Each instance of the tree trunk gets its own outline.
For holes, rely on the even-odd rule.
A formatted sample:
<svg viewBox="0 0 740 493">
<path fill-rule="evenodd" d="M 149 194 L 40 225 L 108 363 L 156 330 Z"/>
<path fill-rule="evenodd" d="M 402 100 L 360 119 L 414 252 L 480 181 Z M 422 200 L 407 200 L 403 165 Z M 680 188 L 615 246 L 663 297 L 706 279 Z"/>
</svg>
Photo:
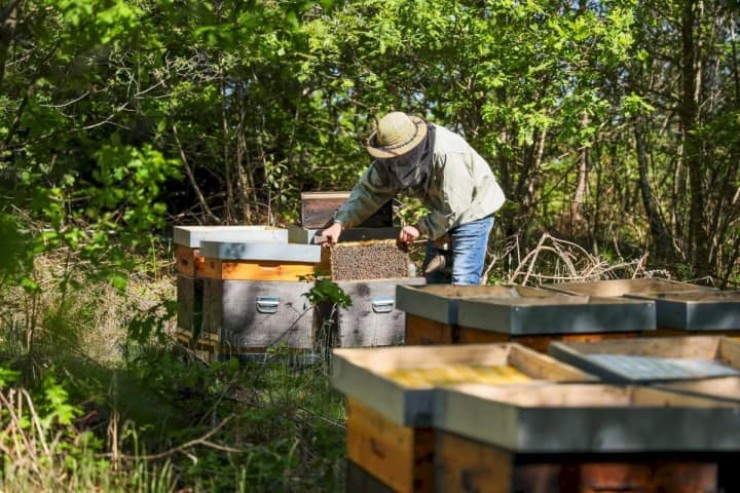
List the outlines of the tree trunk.
<svg viewBox="0 0 740 493">
<path fill-rule="evenodd" d="M 20 12 L 22 5 L 22 0 L 13 0 L 0 9 L 0 86 L 2 88 L 9 49 L 14 40 L 17 21 L 20 16 Z"/>
<path fill-rule="evenodd" d="M 589 150 L 588 146 L 584 145 L 579 149 L 576 163 L 577 169 L 577 176 L 576 187 L 573 200 L 571 204 L 570 219 L 571 223 L 572 235 L 583 229 L 582 227 L 584 222 L 584 212 L 583 214 L 585 200 L 588 192 L 588 170 Z M 582 128 L 588 127 L 589 119 L 588 114 L 584 112 L 580 114 L 580 124 Z"/>
<path fill-rule="evenodd" d="M 688 247 L 688 257 L 696 274 L 700 276 L 709 274 L 711 270 L 708 255 L 708 236 L 705 226 L 704 164 L 700 139 L 696 133 L 699 116 L 699 95 L 701 91 L 701 80 L 702 68 L 698 54 L 697 40 L 701 37 L 697 26 L 700 26 L 703 9 L 703 1 L 685 0 L 683 5 L 681 22 L 682 48 L 682 78 L 681 99 L 679 111 L 681 121 L 685 163 L 689 174 L 690 203 Z"/>
<path fill-rule="evenodd" d="M 653 241 L 655 254 L 660 259 L 667 261 L 671 261 L 673 251 L 671 237 L 667 229 L 664 221 L 657 208 L 648 177 L 648 164 L 647 147 L 644 134 L 644 128 L 641 123 L 635 122 L 634 129 L 639 176 L 640 189 L 643 204 L 649 222 L 651 234 Z"/>
</svg>

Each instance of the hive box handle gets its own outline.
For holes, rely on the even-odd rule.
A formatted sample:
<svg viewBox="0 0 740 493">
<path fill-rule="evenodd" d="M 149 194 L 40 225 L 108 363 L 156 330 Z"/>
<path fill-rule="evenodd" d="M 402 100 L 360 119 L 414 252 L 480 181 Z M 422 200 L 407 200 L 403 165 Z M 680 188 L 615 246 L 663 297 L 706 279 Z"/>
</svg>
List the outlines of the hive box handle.
<svg viewBox="0 0 740 493">
<path fill-rule="evenodd" d="M 383 297 L 371 300 L 373 312 L 378 313 L 390 313 L 393 309 L 395 300 L 391 297 Z"/>
<path fill-rule="evenodd" d="M 257 297 L 256 300 L 257 311 L 260 313 L 269 314 L 273 314 L 277 312 L 280 301 L 280 297 Z"/>
</svg>

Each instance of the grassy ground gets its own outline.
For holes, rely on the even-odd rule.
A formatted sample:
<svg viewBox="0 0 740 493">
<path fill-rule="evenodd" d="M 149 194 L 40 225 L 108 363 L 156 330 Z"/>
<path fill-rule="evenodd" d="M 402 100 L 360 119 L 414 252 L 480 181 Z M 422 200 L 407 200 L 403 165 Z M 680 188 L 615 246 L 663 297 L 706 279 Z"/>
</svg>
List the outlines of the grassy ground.
<svg viewBox="0 0 740 493">
<path fill-rule="evenodd" d="M 3 289 L 0 313 L 0 421 L 0 450 L 4 457 L 0 488 L 3 492 L 26 491 L 180 491 L 184 492 L 245 491 L 328 492 L 344 490 L 344 400 L 328 383 L 329 360 L 303 367 L 290 366 L 278 356 L 273 364 L 245 364 L 232 360 L 206 366 L 170 337 L 175 325 L 165 310 L 175 297 L 174 278 L 167 268 L 134 273 L 124 293 L 103 282 L 69 283 L 70 276 L 56 276 L 52 268 L 36 269 L 38 290 Z"/>
</svg>

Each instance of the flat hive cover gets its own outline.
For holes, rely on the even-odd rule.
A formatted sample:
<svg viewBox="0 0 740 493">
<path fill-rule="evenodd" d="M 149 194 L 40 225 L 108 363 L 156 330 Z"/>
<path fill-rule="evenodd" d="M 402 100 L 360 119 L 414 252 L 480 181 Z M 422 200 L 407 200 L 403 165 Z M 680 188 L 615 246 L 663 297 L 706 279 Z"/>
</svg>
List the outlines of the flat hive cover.
<svg viewBox="0 0 740 493">
<path fill-rule="evenodd" d="M 609 354 L 586 355 L 588 360 L 614 373 L 622 375 L 627 380 L 656 380 L 694 378 L 730 376 L 740 376 L 740 371 L 712 360 L 671 358 Z"/>
<path fill-rule="evenodd" d="M 459 313 L 458 306 L 462 300 L 483 299 L 495 299 L 508 300 L 511 304 L 518 302 L 513 300 L 525 299 L 529 300 L 538 299 L 543 300 L 552 299 L 556 302 L 569 296 L 539 288 L 520 286 L 494 285 L 461 285 L 431 284 L 421 287 L 400 287 L 397 294 L 397 306 L 406 313 L 426 319 L 448 324 L 457 325 Z"/>
<path fill-rule="evenodd" d="M 740 409 L 737 404 L 704 396 L 690 395 L 644 386 L 565 383 L 524 386 L 520 384 L 505 386 L 470 384 L 439 389 L 435 419 L 435 428 L 518 453 L 633 453 L 664 452 L 736 451 L 740 445 Z"/>
<path fill-rule="evenodd" d="M 524 296 L 516 298 L 463 299 L 458 302 L 458 322 L 461 327 L 477 329 L 514 335 L 538 335 L 615 332 L 634 332 L 652 330 L 656 328 L 654 301 L 577 295 L 557 295 L 552 297 L 532 296 Z"/>
<path fill-rule="evenodd" d="M 287 229 L 266 226 L 252 225 L 246 226 L 174 226 L 174 244 L 181 245 L 192 248 L 200 248 L 201 242 L 206 241 L 268 243 L 288 243 L 288 233 Z"/>
<path fill-rule="evenodd" d="M 618 279 L 584 282 L 572 282 L 548 285 L 544 287 L 555 291 L 573 294 L 613 297 L 618 297 L 631 295 L 667 292 L 692 291 L 706 290 L 711 292 L 711 288 L 701 286 L 689 283 L 665 279 L 647 278 L 637 279 Z"/>
<path fill-rule="evenodd" d="M 644 338 L 616 341 L 566 342 L 555 342 L 550 345 L 549 353 L 558 359 L 597 375 L 607 381 L 632 383 L 657 381 L 680 380 L 740 375 L 740 343 L 727 337 L 709 336 L 688 336 L 682 337 Z"/>
<path fill-rule="evenodd" d="M 636 295 L 630 295 L 634 298 L 653 300 L 656 305 L 657 323 L 662 328 L 683 330 L 706 331 L 718 330 L 733 331 L 740 330 L 740 291 L 681 291 Z"/>
</svg>

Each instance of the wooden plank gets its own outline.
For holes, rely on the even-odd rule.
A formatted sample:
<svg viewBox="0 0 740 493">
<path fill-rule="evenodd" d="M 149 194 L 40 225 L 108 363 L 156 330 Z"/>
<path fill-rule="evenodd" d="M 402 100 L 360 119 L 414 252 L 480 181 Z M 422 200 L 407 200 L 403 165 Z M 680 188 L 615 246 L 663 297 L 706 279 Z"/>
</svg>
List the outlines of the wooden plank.
<svg viewBox="0 0 740 493">
<path fill-rule="evenodd" d="M 203 279 L 199 277 L 194 277 L 178 274 L 176 279 L 178 307 L 177 314 L 177 326 L 192 333 L 200 332 L 202 326 L 203 304 Z"/>
<path fill-rule="evenodd" d="M 317 263 L 311 263 L 268 261 L 251 262 L 247 261 L 230 261 L 209 258 L 205 260 L 202 272 L 203 277 L 214 279 L 234 280 L 269 281 L 299 281 L 313 278 Z"/>
<path fill-rule="evenodd" d="M 663 338 L 648 338 L 624 340 L 604 340 L 595 344 L 574 342 L 563 345 L 561 347 L 575 353 L 588 354 L 619 354 L 641 356 L 706 359 L 713 359 L 718 356 L 721 337 L 701 336 L 694 336 L 669 339 Z"/>
<path fill-rule="evenodd" d="M 722 377 L 720 378 L 711 378 L 695 380 L 669 382 L 665 383 L 655 383 L 655 388 L 687 393 L 693 395 L 706 396 L 731 401 L 740 404 L 740 377 Z"/>
<path fill-rule="evenodd" d="M 437 491 L 453 493 L 460 492 L 493 493 L 514 493 L 512 481 L 514 468 L 511 454 L 504 452 L 493 447 L 485 447 L 475 442 L 457 436 L 453 434 L 436 430 L 436 481 Z M 537 493 L 550 493 L 557 490 L 539 490 Z M 527 493 L 535 493 L 535 491 L 527 489 Z"/>
<path fill-rule="evenodd" d="M 526 348 L 525 345 L 521 346 L 513 344 L 510 350 L 508 361 L 510 365 L 523 371 L 529 376 L 535 379 L 551 381 L 572 382 L 583 381 L 589 379 L 589 375 L 573 367 L 564 364 L 551 357 L 534 353 Z"/>
<path fill-rule="evenodd" d="M 740 368 L 740 345 L 737 340 L 728 338 L 722 338 L 719 342 L 718 352 L 716 356 L 719 361 L 735 368 Z"/>
<path fill-rule="evenodd" d="M 639 336 L 640 332 L 624 332 L 581 334 L 549 334 L 525 336 L 511 335 L 472 328 L 460 327 L 458 331 L 458 337 L 457 342 L 461 344 L 488 343 L 501 343 L 508 342 L 517 343 L 545 354 L 549 352 L 550 344 L 554 342 L 571 342 L 586 343 L 598 341 L 632 339 Z"/>
<path fill-rule="evenodd" d="M 437 455 L 436 467 L 438 491 L 452 492 L 501 493 L 683 493 L 729 491 L 733 490 L 718 490 L 718 466 L 713 457 L 701 456 L 704 460 L 665 454 L 564 454 L 556 455 L 544 454 L 520 455 L 442 431 L 437 431 L 436 445 Z"/>
<path fill-rule="evenodd" d="M 593 296 L 608 297 L 618 297 L 627 295 L 706 290 L 712 290 L 712 288 L 705 287 L 694 284 L 664 279 L 646 278 L 638 279 L 620 279 L 584 282 L 572 282 L 546 285 L 542 288 L 569 294 Z"/>
<path fill-rule="evenodd" d="M 347 453 L 350 460 L 369 472 L 380 481 L 399 493 L 434 492 L 434 428 L 415 428 L 400 426 L 352 399 L 348 399 L 347 437 Z"/>
<path fill-rule="evenodd" d="M 192 248 L 181 245 L 175 245 L 175 252 L 176 270 L 180 273 L 193 277 L 201 275 L 203 271 L 205 260 L 200 254 L 200 250 L 196 248 Z"/>
<path fill-rule="evenodd" d="M 456 327 L 445 323 L 439 322 L 406 312 L 405 323 L 405 345 L 439 345 L 450 344 L 457 342 Z"/>
</svg>

